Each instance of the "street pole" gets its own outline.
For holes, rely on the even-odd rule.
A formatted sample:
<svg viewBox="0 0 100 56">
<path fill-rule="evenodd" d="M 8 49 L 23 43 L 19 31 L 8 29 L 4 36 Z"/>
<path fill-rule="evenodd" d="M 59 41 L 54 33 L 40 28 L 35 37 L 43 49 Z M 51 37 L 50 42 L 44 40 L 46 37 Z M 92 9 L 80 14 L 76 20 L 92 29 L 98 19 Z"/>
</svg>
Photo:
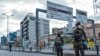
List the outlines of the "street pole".
<svg viewBox="0 0 100 56">
<path fill-rule="evenodd" d="M 38 33 L 39 29 L 38 31 L 39 28 L 37 27 L 39 26 L 38 22 L 39 24 L 38 20 L 38 16 L 39 12 L 38 14 L 38 9 L 36 9 L 36 52 L 39 52 L 39 31 Z"/>
<path fill-rule="evenodd" d="M 10 40 L 9 37 L 9 15 L 6 15 L 5 13 L 1 14 L 4 15 L 7 17 L 7 41 L 6 39 L 7 43 L 7 48 L 8 50 L 8 45 Z M 10 16 L 14 16 L 12 15 L 10 15 Z"/>
<path fill-rule="evenodd" d="M 36 12 L 36 52 L 39 52 L 39 26 L 38 28 L 39 24 L 39 12 L 47 13 L 47 10 L 39 9 L 37 7 Z"/>
<path fill-rule="evenodd" d="M 95 4 L 95 0 L 93 0 L 93 4 L 94 14 L 96 14 L 96 8 L 94 2 Z"/>
<path fill-rule="evenodd" d="M 95 44 L 96 46 L 96 34 L 95 27 L 94 20 L 92 20 L 93 30 L 94 38 Z"/>
<path fill-rule="evenodd" d="M 8 49 L 9 39 L 9 16 L 7 16 L 7 47 Z"/>
</svg>

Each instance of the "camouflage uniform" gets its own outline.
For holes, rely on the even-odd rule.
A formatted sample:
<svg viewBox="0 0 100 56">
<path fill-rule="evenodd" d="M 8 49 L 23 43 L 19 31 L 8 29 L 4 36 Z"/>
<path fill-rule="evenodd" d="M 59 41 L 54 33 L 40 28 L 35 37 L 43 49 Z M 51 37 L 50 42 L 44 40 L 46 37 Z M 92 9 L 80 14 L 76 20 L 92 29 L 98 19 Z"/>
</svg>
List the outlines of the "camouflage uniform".
<svg viewBox="0 0 100 56">
<path fill-rule="evenodd" d="M 54 45 L 57 55 L 58 56 L 63 56 L 63 48 L 62 47 L 64 42 L 62 37 L 61 36 L 57 36 L 55 39 L 55 41 Z"/>
<path fill-rule="evenodd" d="M 83 44 L 83 40 L 87 39 L 86 38 L 86 35 L 84 31 L 85 30 L 83 30 L 80 28 L 77 29 L 81 30 L 81 34 L 82 35 L 78 36 L 80 39 L 74 39 L 74 43 L 73 42 L 75 51 L 76 56 L 84 56 L 84 50 L 82 42 Z M 76 37 L 74 34 L 74 38 L 77 37 L 77 35 Z M 75 35 L 75 30 L 76 30 L 75 28 L 74 33 Z M 84 38 L 83 39 L 83 37 L 84 37 Z"/>
<path fill-rule="evenodd" d="M 74 47 L 76 56 L 81 56 L 79 55 L 84 56 L 84 47 L 83 49 L 82 41 L 76 42 L 75 40 L 74 43 Z M 80 50 L 80 55 L 79 53 Z"/>
</svg>

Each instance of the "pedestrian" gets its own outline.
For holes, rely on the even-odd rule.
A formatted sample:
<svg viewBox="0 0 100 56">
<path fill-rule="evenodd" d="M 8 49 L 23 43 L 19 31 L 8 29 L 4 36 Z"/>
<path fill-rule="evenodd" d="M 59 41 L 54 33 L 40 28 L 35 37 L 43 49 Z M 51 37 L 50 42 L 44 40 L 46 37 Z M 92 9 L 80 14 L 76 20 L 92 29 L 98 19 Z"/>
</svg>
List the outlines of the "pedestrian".
<svg viewBox="0 0 100 56">
<path fill-rule="evenodd" d="M 55 41 L 54 45 L 57 55 L 58 56 L 63 56 L 63 46 L 64 42 L 63 38 L 62 38 L 60 33 L 59 32 L 56 38 L 55 37 Z"/>
<path fill-rule="evenodd" d="M 32 51 L 32 44 L 30 40 L 29 42 L 29 49 L 31 53 Z"/>
<path fill-rule="evenodd" d="M 84 49 L 83 42 L 84 40 L 87 41 L 86 34 L 84 30 L 82 29 L 81 24 L 82 23 L 78 22 L 76 23 L 76 27 L 73 32 L 74 37 L 73 35 L 74 39 L 74 43 L 75 55 L 78 56 L 84 56 Z"/>
<path fill-rule="evenodd" d="M 10 44 L 9 42 L 9 50 L 11 53 L 12 46 L 11 42 Z"/>
<path fill-rule="evenodd" d="M 56 52 L 54 44 L 52 48 L 53 53 L 55 53 Z"/>
<path fill-rule="evenodd" d="M 42 41 L 39 42 L 39 48 L 41 52 L 42 46 Z"/>
</svg>

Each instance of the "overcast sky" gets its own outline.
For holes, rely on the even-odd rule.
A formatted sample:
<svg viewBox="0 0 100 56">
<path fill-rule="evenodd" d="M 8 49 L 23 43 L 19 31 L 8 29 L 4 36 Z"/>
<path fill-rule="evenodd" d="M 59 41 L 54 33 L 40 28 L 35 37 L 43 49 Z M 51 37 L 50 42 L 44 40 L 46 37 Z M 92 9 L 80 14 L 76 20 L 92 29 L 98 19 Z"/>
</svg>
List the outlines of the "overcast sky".
<svg viewBox="0 0 100 56">
<path fill-rule="evenodd" d="M 4 13 L 7 15 L 9 15 L 9 23 L 10 23 L 9 28 L 9 32 L 12 32 L 17 30 L 20 29 L 20 21 L 24 18 L 26 14 L 30 12 L 34 14 L 35 14 L 35 9 L 37 8 L 46 9 L 46 2 L 47 0 L 0 0 L 0 35 L 6 34 L 7 30 L 6 31 L 7 27 L 6 28 L 7 24 L 7 17 L 4 15 L 1 14 Z M 88 12 L 88 17 L 94 14 L 93 7 L 93 2 L 92 1 L 94 0 L 49 0 L 50 1 L 61 4 L 67 6 L 73 7 L 74 9 L 78 8 L 76 9 L 80 9 Z M 52 27 L 59 27 L 66 26 L 65 22 L 58 22 L 60 21 L 57 22 L 53 20 L 50 21 L 53 22 L 49 25 Z M 45 14 L 40 14 L 40 17 L 43 17 L 43 15 Z M 98 21 L 99 20 L 100 20 L 100 19 L 96 19 L 94 19 Z M 47 17 L 45 16 L 44 16 L 45 19 Z M 13 16 L 10 16 L 11 15 L 13 14 Z M 57 23 L 54 23 L 55 22 Z"/>
</svg>

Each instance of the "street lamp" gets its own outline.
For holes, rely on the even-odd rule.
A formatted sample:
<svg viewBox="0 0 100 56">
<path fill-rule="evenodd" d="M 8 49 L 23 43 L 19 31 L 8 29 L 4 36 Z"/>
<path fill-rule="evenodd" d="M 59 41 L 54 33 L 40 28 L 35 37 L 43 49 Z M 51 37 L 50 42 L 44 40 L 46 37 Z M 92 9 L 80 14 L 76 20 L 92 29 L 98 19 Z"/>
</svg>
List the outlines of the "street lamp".
<svg viewBox="0 0 100 56">
<path fill-rule="evenodd" d="M 5 15 L 7 18 L 7 39 L 8 37 L 7 41 L 8 43 L 9 35 L 9 16 L 14 16 L 12 15 L 7 15 L 4 13 L 1 15 Z"/>
</svg>

